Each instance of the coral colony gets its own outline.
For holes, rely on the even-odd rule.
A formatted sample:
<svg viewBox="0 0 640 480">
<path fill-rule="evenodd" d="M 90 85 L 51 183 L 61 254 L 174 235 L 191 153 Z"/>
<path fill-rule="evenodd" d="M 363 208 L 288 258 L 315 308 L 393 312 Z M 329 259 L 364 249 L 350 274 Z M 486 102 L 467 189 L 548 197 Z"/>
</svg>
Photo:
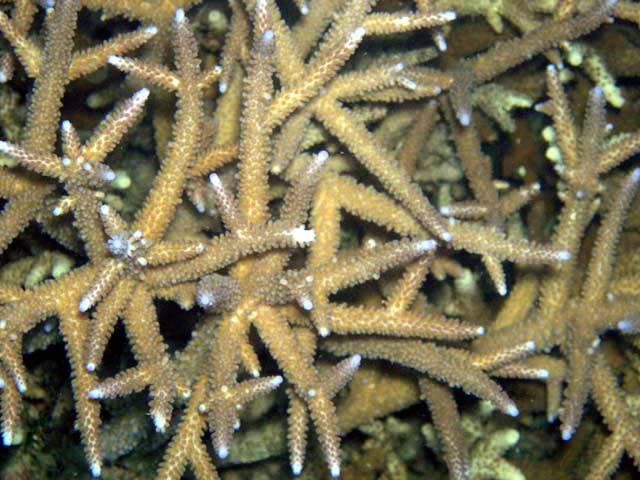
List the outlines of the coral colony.
<svg viewBox="0 0 640 480">
<path fill-rule="evenodd" d="M 2 455 L 28 455 L 38 448 L 30 429 L 35 394 L 44 390 L 40 426 L 68 384 L 73 392 L 68 401 L 84 456 L 84 475 L 125 478 L 123 459 L 152 438 L 159 458 L 148 469 L 159 479 L 218 479 L 244 463 L 234 451 L 253 425 L 278 411 L 285 450 L 262 456 L 278 468 L 271 477 L 410 478 L 429 462 L 451 479 L 531 479 L 579 451 L 589 452 L 578 478 L 603 479 L 640 463 L 640 219 L 632 205 L 639 182 L 640 123 L 638 77 L 640 2 L 606 0 L 477 1 L 273 0 L 4 0 L 0 4 L 0 132 L 0 250 L 0 358 Z M 424 413 L 415 442 L 420 453 L 405 462 L 394 446 L 413 420 L 401 412 L 412 406 Z M 62 352 L 51 344 L 64 345 L 66 373 L 53 388 L 32 351 Z M 507 452 L 526 435 L 543 435 L 557 451 L 517 458 Z M 6 468 L 32 468 L 14 458 Z M 360 428 L 360 445 L 348 432 Z M 256 402 L 269 406 L 255 414 Z"/>
</svg>

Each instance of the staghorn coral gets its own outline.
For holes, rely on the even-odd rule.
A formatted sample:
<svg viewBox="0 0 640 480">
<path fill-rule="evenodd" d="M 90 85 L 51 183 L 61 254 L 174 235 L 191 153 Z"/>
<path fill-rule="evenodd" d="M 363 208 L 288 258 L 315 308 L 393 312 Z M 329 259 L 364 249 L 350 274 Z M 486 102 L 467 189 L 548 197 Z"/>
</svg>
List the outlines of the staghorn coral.
<svg viewBox="0 0 640 480">
<path fill-rule="evenodd" d="M 516 2 L 486 2 L 468 10 L 461 1 L 378 4 L 366 0 L 295 2 L 297 12 L 272 0 L 221 3 L 165 0 L 130 2 L 16 0 L 2 5 L 0 29 L 9 45 L 2 57 L 1 79 L 30 101 L 20 135 L 13 116 L 3 122 L 0 233 L 4 272 L 21 265 L 16 280 L 0 282 L 0 364 L 3 444 L 29 444 L 20 410 L 42 386 L 24 355 L 59 338 L 38 339 L 38 325 L 48 335 L 57 323 L 68 359 L 76 427 L 91 476 L 127 476 L 123 455 L 136 455 L 141 437 L 158 443 L 152 465 L 158 479 L 180 479 L 188 468 L 200 480 L 235 474 L 230 464 L 266 459 L 280 451 L 277 441 L 262 453 L 233 450 L 270 435 L 286 436 L 291 474 L 317 477 L 322 467 L 333 477 L 341 475 L 341 437 L 350 430 L 422 400 L 427 404 L 451 479 L 498 474 L 479 470 L 511 469 L 499 456 L 516 439 L 508 432 L 472 446 L 462 433 L 467 405 L 458 390 L 494 404 L 493 418 L 521 415 L 509 385 L 523 379 L 546 383 L 549 420 L 560 414 L 562 438 L 570 440 L 591 397 L 611 433 L 596 457 L 590 476 L 601 479 L 613 471 L 624 450 L 638 462 L 638 423 L 598 339 L 613 330 L 630 337 L 638 332 L 638 271 L 613 270 L 616 242 L 640 177 L 631 157 L 640 149 L 639 133 L 609 133 L 604 102 L 630 109 L 586 33 L 611 28 L 610 17 L 631 18 L 635 4 L 628 2 L 537 2 L 529 9 Z M 495 119 L 509 136 L 525 114 L 549 113 L 555 123 L 548 154 L 556 170 L 525 172 L 540 181 L 522 185 L 518 178 L 502 178 L 499 149 L 487 146 L 486 124 L 473 105 Z M 446 38 L 456 38 L 460 15 L 484 13 L 495 30 L 506 30 L 502 16 L 523 33 L 467 58 L 446 51 Z M 583 125 L 574 123 L 558 46 L 570 57 L 582 51 L 584 71 L 597 86 L 589 95 Z M 364 448 L 382 456 L 386 477 L 406 478 L 412 468 L 387 447 L 379 423 L 360 429 L 373 437 Z M 252 416 L 269 417 L 270 402 L 261 410 L 251 403 L 275 390 L 287 393 L 273 397 L 288 421 L 234 443 L 234 431 L 252 427 Z M 524 94 L 499 82 L 522 63 L 536 77 L 546 77 L 550 100 L 530 108 L 543 92 Z M 151 419 L 110 407 L 121 397 L 141 400 Z M 63 270 L 48 258 L 27 262 L 26 244 L 36 253 L 66 251 Z M 124 32 L 100 44 L 96 26 L 107 19 Z M 511 95 L 522 114 L 515 119 L 493 97 Z M 439 142 L 440 171 L 431 171 L 433 143 Z M 389 362 L 402 373 L 399 378 L 385 378 Z M 269 463 L 264 470 L 284 475 L 283 466 Z M 306 452 L 318 447 L 324 467 Z M 553 62 L 546 70 L 534 55 Z M 127 425 L 135 425 L 135 435 L 126 437 Z M 23 78 L 34 79 L 31 93 Z M 78 52 L 76 44 L 95 45 Z M 117 449 L 112 440 L 127 437 Z"/>
</svg>

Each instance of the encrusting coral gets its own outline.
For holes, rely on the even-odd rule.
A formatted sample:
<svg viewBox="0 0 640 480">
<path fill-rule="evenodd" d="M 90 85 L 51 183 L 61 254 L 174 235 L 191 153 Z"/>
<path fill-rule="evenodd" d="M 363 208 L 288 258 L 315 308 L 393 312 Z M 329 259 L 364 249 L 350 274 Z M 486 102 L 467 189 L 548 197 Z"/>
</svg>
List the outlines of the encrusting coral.
<svg viewBox="0 0 640 480">
<path fill-rule="evenodd" d="M 59 340 L 57 335 L 39 335 L 34 328 L 43 321 L 47 334 L 57 325 L 67 354 L 77 429 L 91 476 L 104 474 L 153 434 L 137 405 L 124 415 L 112 405 L 144 396 L 150 421 L 165 448 L 155 478 L 179 480 L 189 468 L 198 480 L 215 479 L 233 458 L 234 432 L 244 427 L 244 411 L 264 396 L 287 412 L 286 427 L 271 422 L 263 431 L 287 433 L 289 467 L 292 475 L 312 475 L 319 466 L 307 458 L 312 432 L 330 476 L 341 476 L 341 438 L 356 426 L 372 437 L 355 459 L 380 454 L 386 474 L 405 479 L 410 468 L 384 443 L 389 433 L 376 419 L 423 400 L 428 408 L 449 478 L 522 478 L 524 473 L 502 455 L 519 440 L 520 401 L 509 388 L 523 379 L 547 384 L 547 420 L 560 419 L 560 438 L 570 442 L 592 400 L 610 432 L 591 466 L 590 478 L 609 478 L 624 452 L 640 464 L 640 424 L 624 397 L 634 384 L 619 384 L 611 350 L 632 357 L 636 354 L 640 306 L 638 267 L 616 267 L 616 246 L 640 180 L 640 170 L 630 158 L 640 150 L 640 132 L 623 133 L 607 122 L 607 103 L 624 113 L 637 102 L 637 89 L 617 85 L 604 57 L 585 35 L 637 18 L 637 3 L 608 0 L 520 2 L 317 0 L 286 5 L 272 0 L 186 1 L 12 0 L 0 5 L 0 29 L 6 41 L 0 60 L 2 95 L 14 106 L 21 93 L 29 101 L 23 126 L 18 113 L 0 115 L 0 195 L 4 200 L 0 220 L 0 366 L 3 444 L 9 447 L 23 442 L 22 397 L 39 388 L 24 355 Z M 546 113 L 554 125 L 543 130 L 551 169 L 519 165 L 514 179 L 500 165 L 500 150 L 486 145 L 499 136 L 513 140 L 524 129 L 540 129 Z M 482 15 L 503 38 L 471 56 L 456 52 L 455 44 L 468 16 Z M 458 389 L 491 405 L 480 417 L 509 419 L 510 428 L 494 428 L 484 440 L 464 436 L 469 401 L 462 401 Z M 109 348 L 125 334 L 133 358 L 114 361 Z M 564 83 L 574 80 L 587 97 L 583 123 L 573 120 L 582 103 Z M 509 69 L 529 71 L 536 88 L 520 90 Z M 425 159 L 436 142 L 441 160 L 437 173 Z M 639 238 L 626 235 L 621 256 L 630 255 Z M 171 328 L 187 332 L 184 343 L 171 336 Z M 96 45 L 109 28 L 122 32 Z"/>
</svg>

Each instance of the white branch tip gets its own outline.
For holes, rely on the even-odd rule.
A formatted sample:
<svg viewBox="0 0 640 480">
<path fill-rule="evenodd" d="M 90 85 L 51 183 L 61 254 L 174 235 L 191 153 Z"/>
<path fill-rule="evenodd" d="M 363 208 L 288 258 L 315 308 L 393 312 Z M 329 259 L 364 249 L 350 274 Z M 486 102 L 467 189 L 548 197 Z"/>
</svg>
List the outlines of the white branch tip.
<svg viewBox="0 0 640 480">
<path fill-rule="evenodd" d="M 94 463 L 90 465 L 90 470 L 92 477 L 96 478 L 101 476 L 101 467 L 99 464 L 95 463 Z"/>
<path fill-rule="evenodd" d="M 456 19 L 457 17 L 457 15 L 455 11 L 446 11 L 441 14 L 445 21 L 452 21 Z"/>
<path fill-rule="evenodd" d="M 465 126 L 469 126 L 471 117 L 470 112 L 459 112 L 457 116 L 458 119 L 461 125 Z"/>
<path fill-rule="evenodd" d="M 319 152 L 318 153 L 316 157 L 316 158 L 318 162 L 324 163 L 328 160 L 329 156 L 329 153 L 325 150 L 323 150 Z"/>
<path fill-rule="evenodd" d="M 360 364 L 361 364 L 362 356 L 358 354 L 351 356 L 350 362 L 351 366 L 355 369 L 359 368 Z"/>
<path fill-rule="evenodd" d="M 79 311 L 83 313 L 87 311 L 91 308 L 92 304 L 91 300 L 87 298 L 83 298 L 80 303 L 78 309 L 79 307 Z"/>
<path fill-rule="evenodd" d="M 303 227 L 304 226 L 300 226 L 295 228 L 290 232 L 293 238 L 296 243 L 304 243 L 302 244 L 310 243 L 315 241 L 315 231 L 312 229 L 308 230 Z"/>
<path fill-rule="evenodd" d="M 362 26 L 359 26 L 352 32 L 350 36 L 350 40 L 354 41 L 358 41 L 362 39 L 366 33 L 366 29 Z"/>
<path fill-rule="evenodd" d="M 157 413 L 153 415 L 153 421 L 155 428 L 157 432 L 161 433 L 165 432 L 166 427 L 167 423 L 167 419 L 164 415 Z"/>
<path fill-rule="evenodd" d="M 90 399 L 94 399 L 95 400 L 104 398 L 104 392 L 99 388 L 97 387 L 89 391 L 88 396 Z"/>
<path fill-rule="evenodd" d="M 516 417 L 519 415 L 519 411 L 515 404 L 513 404 L 508 407 L 507 406 L 506 412 L 509 416 Z"/>
<path fill-rule="evenodd" d="M 149 89 L 145 87 L 139 90 L 133 95 L 132 100 L 135 102 L 146 102 L 147 98 L 149 97 L 150 91 Z"/>
<path fill-rule="evenodd" d="M 218 188 L 216 189 L 221 188 L 223 187 L 221 181 L 219 177 L 216 173 L 211 173 L 209 176 L 209 180 L 213 187 Z"/>
<path fill-rule="evenodd" d="M 109 55 L 107 59 L 107 62 L 117 68 L 122 68 L 122 67 L 124 63 L 124 58 L 120 56 L 113 55 Z"/>
<path fill-rule="evenodd" d="M 426 252 L 434 249 L 437 247 L 437 243 L 434 239 L 430 239 L 428 240 L 424 240 L 419 242 L 417 246 L 418 249 L 422 252 Z"/>
<path fill-rule="evenodd" d="M 229 454 L 228 447 L 224 446 L 220 446 L 217 450 L 217 454 L 220 459 L 225 459 L 228 455 Z"/>
<path fill-rule="evenodd" d="M 272 29 L 268 29 L 263 33 L 262 38 L 263 42 L 270 44 L 274 41 L 274 36 L 275 38 L 274 32 Z"/>
</svg>

